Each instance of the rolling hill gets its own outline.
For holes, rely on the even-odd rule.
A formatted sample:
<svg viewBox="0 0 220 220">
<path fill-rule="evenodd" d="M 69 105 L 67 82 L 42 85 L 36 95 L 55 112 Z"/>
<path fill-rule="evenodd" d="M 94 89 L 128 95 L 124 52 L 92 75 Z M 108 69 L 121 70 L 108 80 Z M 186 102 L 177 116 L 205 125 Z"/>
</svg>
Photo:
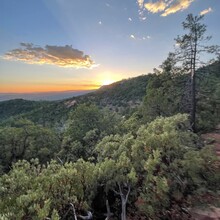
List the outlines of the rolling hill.
<svg viewBox="0 0 220 220">
<path fill-rule="evenodd" d="M 128 113 L 140 104 L 146 92 L 147 81 L 149 77 L 148 75 L 142 75 L 137 77 L 131 78 L 116 82 L 110 85 L 104 86 L 97 90 L 93 92 L 79 96 L 59 101 L 31 101 L 22 99 L 18 99 L 0 102 L 0 121 L 1 123 L 12 118 L 24 117 L 38 123 L 49 126 L 52 126 L 58 123 L 63 123 L 67 118 L 69 112 L 74 109 L 76 105 L 85 103 L 90 104 L 94 104 L 100 107 L 106 107 L 110 109 L 124 114 Z"/>
</svg>

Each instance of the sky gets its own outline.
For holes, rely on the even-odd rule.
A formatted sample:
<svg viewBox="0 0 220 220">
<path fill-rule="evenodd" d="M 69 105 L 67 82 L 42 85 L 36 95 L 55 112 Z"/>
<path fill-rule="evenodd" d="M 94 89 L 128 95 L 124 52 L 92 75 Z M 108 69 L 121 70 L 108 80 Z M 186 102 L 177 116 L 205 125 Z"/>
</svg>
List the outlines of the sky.
<svg viewBox="0 0 220 220">
<path fill-rule="evenodd" d="M 207 26 L 207 34 L 212 36 L 210 44 L 220 44 L 220 30 L 219 26 L 220 16 L 220 0 L 95 0 L 0 0 L 0 93 L 22 93 L 96 89 L 102 86 L 119 80 L 150 73 L 165 60 L 169 52 L 174 51 L 174 38 L 184 33 L 181 24 L 189 13 L 196 15 L 204 14 L 204 22 Z"/>
</svg>

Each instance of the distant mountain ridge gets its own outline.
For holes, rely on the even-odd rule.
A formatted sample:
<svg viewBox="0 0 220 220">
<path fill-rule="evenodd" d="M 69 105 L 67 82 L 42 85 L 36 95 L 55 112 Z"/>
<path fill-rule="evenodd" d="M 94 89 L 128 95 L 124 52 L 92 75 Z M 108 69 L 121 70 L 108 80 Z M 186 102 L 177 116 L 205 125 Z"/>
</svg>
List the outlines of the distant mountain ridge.
<svg viewBox="0 0 220 220">
<path fill-rule="evenodd" d="M 72 90 L 74 91 L 64 91 L 46 92 L 27 93 L 0 93 L 0 102 L 14 99 L 21 99 L 33 101 L 55 101 L 69 98 L 74 96 L 78 96 L 95 91 L 93 90 L 76 91 Z"/>
<path fill-rule="evenodd" d="M 50 126 L 57 123 L 64 122 L 67 118 L 69 112 L 74 109 L 76 105 L 81 104 L 94 104 L 101 107 L 106 107 L 113 110 L 121 112 L 125 112 L 129 111 L 139 105 L 146 93 L 147 80 L 149 76 L 147 75 L 142 75 L 137 77 L 131 78 L 116 82 L 110 85 L 103 86 L 99 89 L 86 94 L 58 101 L 31 101 L 22 99 L 18 99 L 0 102 L 0 122 L 7 120 L 11 117 L 23 117 L 44 125 L 48 125 Z"/>
</svg>

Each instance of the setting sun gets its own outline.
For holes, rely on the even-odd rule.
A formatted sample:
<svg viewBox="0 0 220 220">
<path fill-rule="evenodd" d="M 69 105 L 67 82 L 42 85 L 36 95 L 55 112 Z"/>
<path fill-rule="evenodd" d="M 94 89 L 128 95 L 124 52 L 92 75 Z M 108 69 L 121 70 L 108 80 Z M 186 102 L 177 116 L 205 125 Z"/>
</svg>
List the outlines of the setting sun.
<svg viewBox="0 0 220 220">
<path fill-rule="evenodd" d="M 97 83 L 102 86 L 110 85 L 111 84 L 117 81 L 120 81 L 122 79 L 121 75 L 116 72 L 109 71 L 106 71 L 98 73 L 96 77 L 97 79 Z"/>
<path fill-rule="evenodd" d="M 102 81 L 102 85 L 109 85 L 115 82 L 114 80 L 110 79 L 105 79 Z"/>
</svg>

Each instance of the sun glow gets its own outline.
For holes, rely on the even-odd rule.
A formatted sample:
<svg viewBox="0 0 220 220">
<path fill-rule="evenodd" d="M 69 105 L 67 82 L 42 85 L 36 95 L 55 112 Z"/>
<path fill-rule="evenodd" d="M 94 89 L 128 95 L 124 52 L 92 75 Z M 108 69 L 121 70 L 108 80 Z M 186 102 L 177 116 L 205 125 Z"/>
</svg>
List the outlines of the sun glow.
<svg viewBox="0 0 220 220">
<path fill-rule="evenodd" d="M 97 80 L 97 84 L 101 85 L 102 86 L 110 85 L 111 84 L 117 81 L 121 80 L 121 78 L 120 74 L 118 74 L 114 72 L 109 71 L 105 71 L 103 72 L 99 72 L 101 73 L 97 74 L 96 78 Z"/>
<path fill-rule="evenodd" d="M 102 84 L 103 85 L 108 85 L 114 83 L 115 81 L 111 79 L 103 79 Z"/>
</svg>

